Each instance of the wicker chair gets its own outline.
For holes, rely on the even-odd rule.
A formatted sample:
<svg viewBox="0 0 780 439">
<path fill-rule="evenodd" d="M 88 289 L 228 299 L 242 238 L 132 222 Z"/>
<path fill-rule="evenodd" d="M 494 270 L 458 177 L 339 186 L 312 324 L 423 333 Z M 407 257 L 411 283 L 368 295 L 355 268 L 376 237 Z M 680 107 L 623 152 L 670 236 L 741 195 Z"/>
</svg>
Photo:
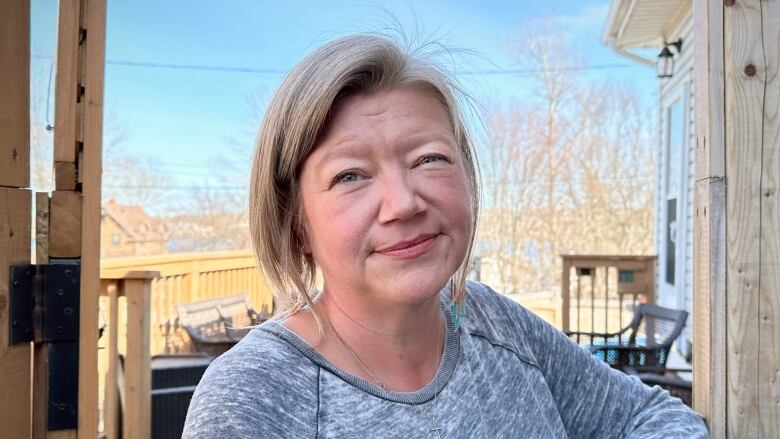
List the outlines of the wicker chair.
<svg viewBox="0 0 780 439">
<path fill-rule="evenodd" d="M 664 368 L 672 345 L 684 328 L 688 313 L 684 311 L 666 308 L 651 304 L 642 304 L 637 307 L 630 325 L 615 333 L 565 332 L 571 339 L 581 346 L 588 349 L 598 358 L 604 361 L 614 368 L 624 370 L 630 368 L 637 373 L 641 373 L 645 371 L 657 372 L 659 368 Z"/>
<path fill-rule="evenodd" d="M 188 334 L 192 340 L 194 349 L 199 352 L 204 352 L 216 357 L 228 350 L 245 336 L 252 326 L 260 324 L 268 317 L 264 314 L 259 314 L 250 306 L 247 294 L 238 295 L 177 305 L 178 323 Z"/>
</svg>

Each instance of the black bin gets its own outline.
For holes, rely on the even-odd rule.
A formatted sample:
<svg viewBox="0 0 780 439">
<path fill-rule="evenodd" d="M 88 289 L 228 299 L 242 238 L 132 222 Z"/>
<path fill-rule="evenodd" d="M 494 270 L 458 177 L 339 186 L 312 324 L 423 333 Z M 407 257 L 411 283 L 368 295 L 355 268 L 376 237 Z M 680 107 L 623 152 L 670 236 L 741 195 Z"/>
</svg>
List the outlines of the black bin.
<svg viewBox="0 0 780 439">
<path fill-rule="evenodd" d="M 187 354 L 185 355 L 161 355 L 153 356 L 151 360 L 152 384 L 152 417 L 151 421 L 152 433 L 152 439 L 177 439 L 181 438 L 189 404 L 195 388 L 206 369 L 213 359 L 211 356 L 198 354 Z"/>
</svg>

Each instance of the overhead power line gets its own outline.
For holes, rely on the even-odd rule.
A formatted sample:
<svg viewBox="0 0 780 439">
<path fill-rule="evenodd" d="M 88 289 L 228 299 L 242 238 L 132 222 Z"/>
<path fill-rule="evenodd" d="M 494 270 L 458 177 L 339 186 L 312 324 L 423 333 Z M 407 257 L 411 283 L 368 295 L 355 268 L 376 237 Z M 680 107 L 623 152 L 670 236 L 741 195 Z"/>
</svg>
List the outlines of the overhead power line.
<svg viewBox="0 0 780 439">
<path fill-rule="evenodd" d="M 263 74 L 283 75 L 288 71 L 282 69 L 211 65 L 166 63 L 144 61 L 116 60 L 108 59 L 105 64 L 118 66 L 165 69 L 197 71 L 206 71 L 240 73 Z M 468 75 L 526 75 L 546 71 L 542 69 L 506 68 L 497 68 L 495 69 L 475 69 L 459 70 L 457 74 Z M 564 66 L 559 68 L 545 70 L 551 72 L 561 72 L 610 70 L 638 68 L 642 66 L 625 63 L 615 63 L 611 64 L 598 64 L 582 66 Z M 51 56 L 35 54 L 31 56 L 37 59 L 51 59 Z"/>
</svg>

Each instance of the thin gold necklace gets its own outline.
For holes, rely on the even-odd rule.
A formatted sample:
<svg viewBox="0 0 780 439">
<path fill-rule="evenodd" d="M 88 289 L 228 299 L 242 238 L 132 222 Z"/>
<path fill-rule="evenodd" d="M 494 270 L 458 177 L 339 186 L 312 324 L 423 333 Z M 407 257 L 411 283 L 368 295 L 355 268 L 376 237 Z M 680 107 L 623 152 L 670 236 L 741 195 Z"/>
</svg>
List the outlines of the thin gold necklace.
<svg viewBox="0 0 780 439">
<path fill-rule="evenodd" d="M 327 320 L 336 337 L 340 343 L 349 353 L 354 362 L 363 369 L 382 390 L 388 391 L 387 387 L 365 364 L 349 345 L 343 339 L 335 328 L 330 319 Z M 437 344 L 437 348 L 442 345 L 441 334 L 442 336 L 442 331 L 438 331 Z M 438 325 L 440 329 L 442 325 Z M 434 417 L 434 424 L 435 422 L 435 415 Z"/>
<path fill-rule="evenodd" d="M 335 328 L 335 327 L 329 319 L 329 324 L 334 333 L 341 344 L 350 354 L 354 362 L 362 368 L 376 383 L 380 388 L 386 391 L 388 390 L 386 386 L 379 380 L 361 360 L 359 357 L 351 348 L 342 338 Z"/>
</svg>

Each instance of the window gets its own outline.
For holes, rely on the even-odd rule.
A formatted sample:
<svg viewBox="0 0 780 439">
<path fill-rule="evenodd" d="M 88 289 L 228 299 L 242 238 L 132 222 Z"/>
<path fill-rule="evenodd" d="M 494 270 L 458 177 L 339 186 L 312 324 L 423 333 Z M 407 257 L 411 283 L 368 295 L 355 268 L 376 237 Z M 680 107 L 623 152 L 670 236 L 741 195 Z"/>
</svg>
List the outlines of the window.
<svg viewBox="0 0 780 439">
<path fill-rule="evenodd" d="M 683 99 L 677 99 L 667 110 L 666 122 L 667 126 L 666 151 L 666 168 L 664 186 L 664 201 L 666 205 L 666 214 L 664 219 L 665 237 L 664 241 L 665 251 L 664 278 L 666 283 L 672 286 L 676 285 L 676 278 L 677 246 L 679 233 L 684 232 L 678 225 L 678 201 L 680 197 L 683 183 L 684 157 L 685 136 L 683 106 Z"/>
</svg>

